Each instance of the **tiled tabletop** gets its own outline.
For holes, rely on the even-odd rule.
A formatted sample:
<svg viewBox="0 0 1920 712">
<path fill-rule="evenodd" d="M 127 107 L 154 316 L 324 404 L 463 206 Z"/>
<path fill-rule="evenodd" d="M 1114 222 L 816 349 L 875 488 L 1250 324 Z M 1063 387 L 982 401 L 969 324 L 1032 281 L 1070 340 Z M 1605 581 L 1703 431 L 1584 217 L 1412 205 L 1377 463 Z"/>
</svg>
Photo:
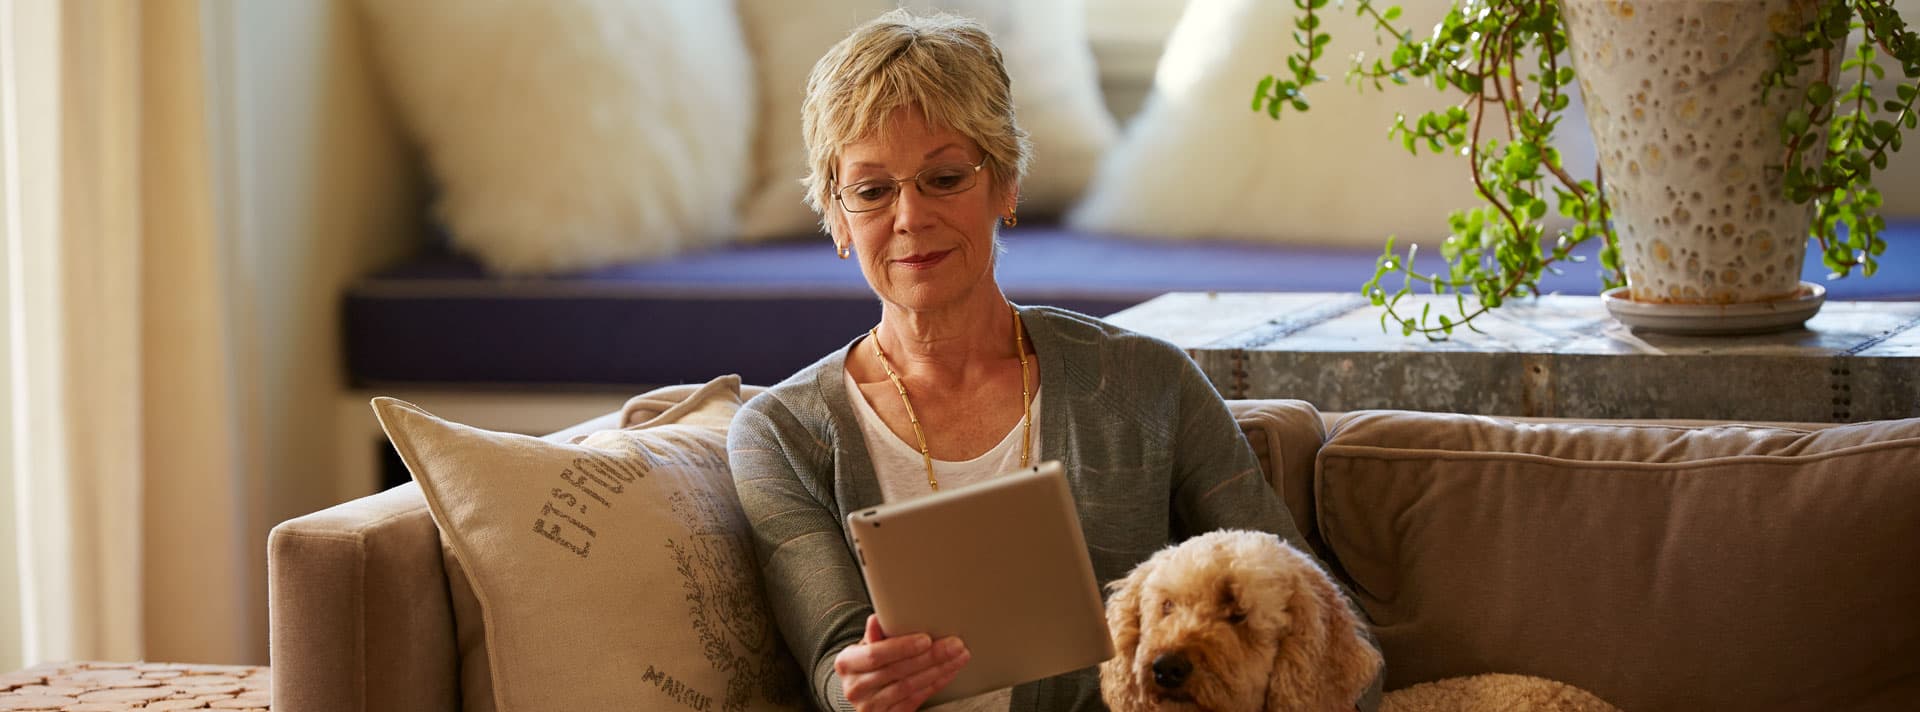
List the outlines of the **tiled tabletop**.
<svg viewBox="0 0 1920 712">
<path fill-rule="evenodd" d="M 57 710 L 63 712 L 118 712 L 132 710 L 248 710 L 267 712 L 269 708 L 270 673 L 266 667 L 215 665 L 149 663 L 70 662 L 46 664 L 15 672 L 0 673 L 0 712 L 31 710 Z"/>
</svg>

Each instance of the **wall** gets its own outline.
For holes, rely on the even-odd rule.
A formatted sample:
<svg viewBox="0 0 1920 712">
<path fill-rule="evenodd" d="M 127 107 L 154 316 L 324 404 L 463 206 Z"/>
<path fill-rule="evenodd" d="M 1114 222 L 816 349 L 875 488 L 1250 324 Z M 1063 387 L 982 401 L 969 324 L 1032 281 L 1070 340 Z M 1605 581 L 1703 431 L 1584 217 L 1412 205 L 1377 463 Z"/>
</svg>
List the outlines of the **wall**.
<svg viewBox="0 0 1920 712">
<path fill-rule="evenodd" d="M 257 510 L 241 513 L 252 559 L 245 617 L 250 624 L 237 654 L 224 641 L 202 642 L 194 635 L 195 621 L 166 615 L 168 598 L 191 595 L 190 585 L 155 592 L 148 603 L 147 632 L 149 659 L 266 662 L 265 558 L 267 530 L 276 523 L 336 503 L 333 401 L 345 384 L 339 353 L 338 299 L 349 280 L 400 258 L 419 234 L 420 181 L 415 160 L 399 134 L 372 74 L 356 5 L 348 0 L 208 1 L 206 34 L 220 227 L 238 277 L 230 316 L 242 422 L 244 501 L 258 503 Z"/>
<path fill-rule="evenodd" d="M 0 3 L 0 130 L 0 210 L 0 336 L 0 448 L 0 670 L 16 670 L 26 662 L 28 623 L 24 615 L 27 582 L 19 573 L 19 566 L 33 554 L 21 548 L 26 539 L 21 492 L 27 482 L 16 474 L 30 461 L 25 439 L 15 442 L 15 425 L 25 424 L 23 400 L 34 384 L 15 382 L 15 368 L 26 360 L 28 323 L 20 315 L 30 300 L 20 275 L 27 236 L 45 229 L 55 200 L 43 182 L 24 181 L 22 174 L 54 164 L 57 153 L 47 144 L 22 145 L 20 134 L 41 135 L 59 123 L 45 111 L 20 111 L 20 107 L 51 103 L 57 91 L 60 48 L 58 9 L 49 2 L 11 2 Z M 21 71 L 30 67 L 50 68 L 54 71 Z"/>
<path fill-rule="evenodd" d="M 1920 154 L 1920 150 L 1913 147 L 1915 143 L 1920 143 L 1920 133 L 1909 130 L 1906 137 L 1908 147 L 1903 152 L 1894 154 L 1889 159 L 1887 168 L 1875 174 L 1875 182 L 1885 199 L 1884 214 L 1890 217 L 1920 218 Z M 1911 29 L 1920 28 L 1920 0 L 1894 0 L 1894 5 Z M 1900 71 L 1890 68 L 1885 81 L 1876 83 L 1874 90 L 1877 100 L 1895 99 L 1894 85 L 1900 78 Z M 1920 249 L 1920 245 L 1893 245 L 1888 249 Z M 1891 66 L 1883 57 L 1883 65 Z"/>
<path fill-rule="evenodd" d="M 13 404 L 11 336 L 13 300 L 12 263 L 5 236 L 13 232 L 5 227 L 12 218 L 5 196 L 10 195 L 11 175 L 0 175 L 0 405 L 0 446 L 0 670 L 15 670 L 22 667 L 19 586 L 14 486 Z M 16 6 L 0 7 L 0 85 L 5 95 L 0 102 L 10 102 L 12 98 L 10 69 L 18 61 L 11 45 L 13 16 Z M 0 138 L 0 172 L 13 164 L 11 141 Z M 5 103 L 0 103 L 0 137 L 12 134 L 5 125 L 12 115 Z"/>
<path fill-rule="evenodd" d="M 0 552 L 0 670 L 15 670 L 22 667 L 18 567 L 14 486 L 14 449 L 12 443 L 13 419 L 11 406 L 14 402 L 11 382 L 12 364 L 11 348 L 0 348 L 0 404 L 5 404 L 0 410 L 0 516 Z M 0 248 L 0 335 L 11 331 L 11 264 L 8 250 Z M 4 200 L 0 200 L 0 222 L 8 218 L 7 207 Z M 7 160 L 7 147 L 0 143 L 0 164 Z M 0 345 L 10 340 L 0 336 Z"/>
</svg>

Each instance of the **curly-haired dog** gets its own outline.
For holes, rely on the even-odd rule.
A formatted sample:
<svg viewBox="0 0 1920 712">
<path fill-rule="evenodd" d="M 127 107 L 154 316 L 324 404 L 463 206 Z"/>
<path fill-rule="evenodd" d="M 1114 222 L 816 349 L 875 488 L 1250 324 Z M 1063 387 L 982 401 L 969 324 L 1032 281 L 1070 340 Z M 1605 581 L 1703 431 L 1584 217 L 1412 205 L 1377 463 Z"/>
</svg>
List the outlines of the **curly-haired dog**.
<svg viewBox="0 0 1920 712">
<path fill-rule="evenodd" d="M 1220 531 L 1199 536 L 1154 555 L 1113 585 L 1106 612 L 1117 655 L 1101 665 L 1102 698 L 1114 712 L 1161 710 L 1251 711 L 1256 710 L 1349 711 L 1381 665 L 1381 655 L 1362 637 L 1357 619 L 1325 574 L 1309 559 L 1270 534 L 1244 531 Z"/>
<path fill-rule="evenodd" d="M 1157 710 L 1203 710 L 1209 712 L 1349 711 L 1381 666 L 1381 655 L 1361 636 L 1358 619 L 1326 575 L 1309 558 L 1269 533 L 1219 530 L 1160 551 L 1113 585 L 1106 612 L 1117 655 L 1100 668 L 1102 697 L 1114 712 Z M 1381 701 L 1380 712 L 1530 711 L 1535 712 L 1620 712 L 1617 708 L 1576 687 L 1544 679 L 1508 674 L 1489 674 L 1435 681 L 1388 693 Z"/>
</svg>

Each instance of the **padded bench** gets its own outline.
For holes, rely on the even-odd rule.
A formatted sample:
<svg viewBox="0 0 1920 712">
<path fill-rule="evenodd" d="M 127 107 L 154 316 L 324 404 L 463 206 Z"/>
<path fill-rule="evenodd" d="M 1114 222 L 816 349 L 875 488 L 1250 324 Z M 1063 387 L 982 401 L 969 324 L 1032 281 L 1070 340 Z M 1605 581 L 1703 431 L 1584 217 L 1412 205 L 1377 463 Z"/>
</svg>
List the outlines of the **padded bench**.
<svg viewBox="0 0 1920 712">
<path fill-rule="evenodd" d="M 716 373 L 739 373 L 747 383 L 774 383 L 851 339 L 878 319 L 878 304 L 855 265 L 837 260 L 823 236 L 772 243 L 728 246 L 655 261 L 541 278 L 508 278 L 490 275 L 474 261 L 441 248 L 356 282 L 344 297 L 348 373 L 357 387 L 581 386 L 622 388 L 702 381 Z M 1014 302 L 1052 305 L 1104 316 L 1169 291 L 1355 292 L 1372 273 L 1381 247 L 1348 248 L 1120 238 L 1037 224 L 1005 230 L 999 282 Z M 1878 276 L 1828 281 L 1829 300 L 1920 300 L 1920 220 L 1891 223 L 1885 237 L 1890 244 Z M 1599 292 L 1594 259 L 1541 280 L 1542 291 L 1589 295 Z M 1824 282 L 1826 269 L 1811 249 L 1804 279 Z M 1438 256 L 1423 250 L 1422 270 L 1440 271 Z M 1590 243 L 1583 251 L 1590 259 L 1598 247 Z"/>
</svg>

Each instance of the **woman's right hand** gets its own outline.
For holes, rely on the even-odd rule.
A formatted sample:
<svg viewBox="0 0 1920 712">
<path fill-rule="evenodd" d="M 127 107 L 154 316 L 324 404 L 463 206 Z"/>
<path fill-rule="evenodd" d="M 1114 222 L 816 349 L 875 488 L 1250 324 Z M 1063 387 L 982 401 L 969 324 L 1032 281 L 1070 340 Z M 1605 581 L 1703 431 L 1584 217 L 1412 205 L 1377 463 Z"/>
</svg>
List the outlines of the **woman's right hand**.
<svg viewBox="0 0 1920 712">
<path fill-rule="evenodd" d="M 914 711 L 932 695 L 951 683 L 970 658 L 970 654 L 958 637 L 948 637 L 934 642 L 926 633 L 889 638 L 882 631 L 876 616 L 869 615 L 863 640 L 842 650 L 835 658 L 834 666 L 847 699 L 860 711 Z"/>
</svg>

